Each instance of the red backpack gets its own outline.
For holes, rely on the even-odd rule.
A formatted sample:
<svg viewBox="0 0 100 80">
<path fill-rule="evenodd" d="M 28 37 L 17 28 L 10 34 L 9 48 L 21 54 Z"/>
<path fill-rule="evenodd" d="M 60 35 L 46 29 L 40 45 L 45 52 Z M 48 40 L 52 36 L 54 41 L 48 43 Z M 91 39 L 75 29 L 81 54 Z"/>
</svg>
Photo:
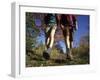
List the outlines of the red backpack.
<svg viewBox="0 0 100 80">
<path fill-rule="evenodd" d="M 67 19 L 70 24 L 71 27 L 76 27 L 76 16 L 74 15 L 68 14 L 70 15 L 66 15 Z"/>
</svg>

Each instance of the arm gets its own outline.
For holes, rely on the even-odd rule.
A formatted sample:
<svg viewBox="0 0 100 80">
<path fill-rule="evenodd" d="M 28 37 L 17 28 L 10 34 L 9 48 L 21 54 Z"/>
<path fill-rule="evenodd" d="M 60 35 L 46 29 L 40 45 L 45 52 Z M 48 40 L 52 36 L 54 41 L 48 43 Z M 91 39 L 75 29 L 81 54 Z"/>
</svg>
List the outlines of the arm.
<svg viewBox="0 0 100 80">
<path fill-rule="evenodd" d="M 77 17 L 76 15 L 73 15 L 73 24 L 74 22 L 73 26 L 74 24 L 74 29 L 75 31 L 78 30 L 78 26 Z"/>
<path fill-rule="evenodd" d="M 76 30 L 78 30 L 78 22 L 76 20 Z"/>
</svg>

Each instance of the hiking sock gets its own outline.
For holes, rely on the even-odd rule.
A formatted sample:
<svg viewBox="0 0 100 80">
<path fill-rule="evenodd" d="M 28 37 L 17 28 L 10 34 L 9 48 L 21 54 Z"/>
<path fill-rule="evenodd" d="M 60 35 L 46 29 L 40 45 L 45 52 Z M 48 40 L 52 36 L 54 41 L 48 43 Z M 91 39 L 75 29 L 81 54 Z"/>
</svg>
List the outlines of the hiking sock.
<svg viewBox="0 0 100 80">
<path fill-rule="evenodd" d="M 51 53 L 51 48 L 49 48 L 45 51 L 49 54 Z"/>
</svg>

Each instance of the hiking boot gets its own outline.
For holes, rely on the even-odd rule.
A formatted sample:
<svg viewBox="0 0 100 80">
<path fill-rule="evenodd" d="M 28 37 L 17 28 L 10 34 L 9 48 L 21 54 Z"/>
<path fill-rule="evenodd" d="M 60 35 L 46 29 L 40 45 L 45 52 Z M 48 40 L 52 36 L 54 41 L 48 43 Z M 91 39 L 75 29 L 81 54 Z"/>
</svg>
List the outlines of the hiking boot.
<svg viewBox="0 0 100 80">
<path fill-rule="evenodd" d="M 43 57 L 48 60 L 50 59 L 51 48 L 48 48 L 47 50 L 43 52 Z"/>
<path fill-rule="evenodd" d="M 45 50 L 43 53 L 43 57 L 47 60 L 51 59 L 50 58 L 49 52 L 48 54 Z"/>
<path fill-rule="evenodd" d="M 71 52 L 69 53 L 67 53 L 66 58 L 66 59 L 73 60 L 73 56 Z"/>
</svg>

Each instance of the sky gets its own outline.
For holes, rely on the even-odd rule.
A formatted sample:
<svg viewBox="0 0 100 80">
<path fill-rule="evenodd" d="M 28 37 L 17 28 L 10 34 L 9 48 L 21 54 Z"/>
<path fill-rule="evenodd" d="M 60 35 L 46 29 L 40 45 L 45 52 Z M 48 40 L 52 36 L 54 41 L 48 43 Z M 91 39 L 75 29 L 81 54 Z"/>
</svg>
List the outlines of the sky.
<svg viewBox="0 0 100 80">
<path fill-rule="evenodd" d="M 74 43 L 73 47 L 77 47 L 79 44 L 81 37 L 87 34 L 89 34 L 89 15 L 77 15 L 78 29 L 74 34 L 74 38 L 73 38 L 74 40 L 73 45 Z M 44 31 L 40 30 L 40 34 L 41 33 L 38 37 L 37 35 L 37 42 L 40 44 L 41 43 L 45 44 L 45 36 Z M 61 44 L 62 49 L 63 47 L 63 50 L 64 54 L 66 50 L 65 49 L 65 45 L 64 40 L 62 40 L 58 42 L 59 44 L 60 46 Z M 41 21 L 39 19 L 35 19 L 35 23 L 38 27 L 39 26 L 41 25 Z"/>
<path fill-rule="evenodd" d="M 74 37 L 74 46 L 76 46 L 78 45 L 80 40 L 82 36 L 89 34 L 89 15 L 79 15 L 78 17 L 77 15 L 78 26 L 78 30 L 75 32 Z M 76 44 L 77 45 L 75 45 L 75 44 Z"/>
</svg>

